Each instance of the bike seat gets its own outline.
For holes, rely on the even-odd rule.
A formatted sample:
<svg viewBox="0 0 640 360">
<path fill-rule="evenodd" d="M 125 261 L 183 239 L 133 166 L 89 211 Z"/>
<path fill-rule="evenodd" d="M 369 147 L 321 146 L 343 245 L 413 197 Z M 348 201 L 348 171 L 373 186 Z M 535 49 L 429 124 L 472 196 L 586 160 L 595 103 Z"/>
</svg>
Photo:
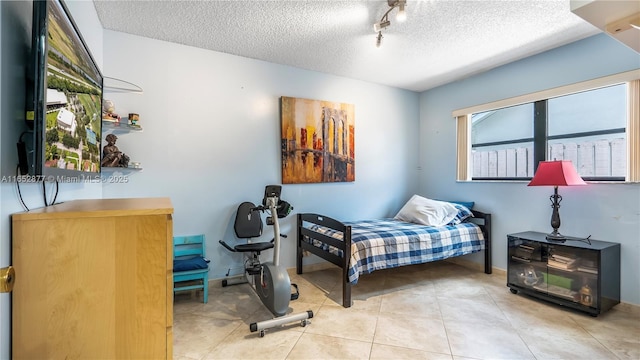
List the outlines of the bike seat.
<svg viewBox="0 0 640 360">
<path fill-rule="evenodd" d="M 241 244 L 234 246 L 234 250 L 238 252 L 260 252 L 274 247 L 274 244 L 270 242 L 259 242 L 257 243 L 253 243 Z"/>
</svg>

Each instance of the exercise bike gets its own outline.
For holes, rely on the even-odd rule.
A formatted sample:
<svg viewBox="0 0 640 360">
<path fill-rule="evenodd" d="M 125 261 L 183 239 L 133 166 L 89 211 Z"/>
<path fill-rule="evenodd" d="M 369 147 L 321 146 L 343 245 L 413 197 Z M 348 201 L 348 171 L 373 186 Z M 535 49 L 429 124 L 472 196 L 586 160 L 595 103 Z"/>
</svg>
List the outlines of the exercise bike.
<svg viewBox="0 0 640 360">
<path fill-rule="evenodd" d="M 268 212 L 266 223 L 274 228 L 274 239 L 269 242 L 260 242 L 241 244 L 232 247 L 222 240 L 218 242 L 231 252 L 251 253 L 251 255 L 245 255 L 245 280 L 229 279 L 222 280 L 222 287 L 248 282 L 266 307 L 272 312 L 275 318 L 250 324 L 250 332 L 260 331 L 260 337 L 264 337 L 266 329 L 297 321 L 304 327 L 310 323 L 309 319 L 314 316 L 311 310 L 297 314 L 286 315 L 290 300 L 296 300 L 299 294 L 296 284 L 291 284 L 289 276 L 285 268 L 279 263 L 280 238 L 287 235 L 280 235 L 278 218 L 285 218 L 293 209 L 290 204 L 280 199 L 281 185 L 268 185 L 265 189 L 265 193 L 261 206 L 256 206 L 250 202 L 244 202 L 239 206 L 236 216 L 234 227 L 237 237 L 249 239 L 261 236 L 262 232 L 262 223 L 261 212 Z M 273 262 L 261 263 L 259 257 L 261 252 L 273 248 Z M 292 286 L 296 289 L 295 293 L 291 293 Z"/>
</svg>

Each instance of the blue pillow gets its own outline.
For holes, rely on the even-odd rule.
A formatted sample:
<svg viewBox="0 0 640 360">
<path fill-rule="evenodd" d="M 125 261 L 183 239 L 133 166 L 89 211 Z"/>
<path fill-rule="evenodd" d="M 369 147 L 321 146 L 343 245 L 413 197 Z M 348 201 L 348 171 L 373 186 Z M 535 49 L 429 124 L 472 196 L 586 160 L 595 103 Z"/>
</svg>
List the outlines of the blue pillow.
<svg viewBox="0 0 640 360">
<path fill-rule="evenodd" d="M 466 207 L 470 210 L 474 207 L 475 203 L 475 202 L 456 201 L 455 201 L 447 201 L 454 204 L 458 204 Z"/>
<path fill-rule="evenodd" d="M 207 260 L 200 256 L 187 259 L 179 259 L 173 261 L 173 271 L 175 272 L 195 270 L 200 269 L 204 269 L 208 268 L 208 264 L 209 260 Z"/>
<path fill-rule="evenodd" d="M 469 207 L 459 204 L 461 203 L 455 202 L 451 202 L 456 208 L 458 211 L 455 218 L 450 222 L 446 225 L 457 225 L 461 223 L 470 217 L 473 217 L 473 213 L 471 211 Z"/>
</svg>

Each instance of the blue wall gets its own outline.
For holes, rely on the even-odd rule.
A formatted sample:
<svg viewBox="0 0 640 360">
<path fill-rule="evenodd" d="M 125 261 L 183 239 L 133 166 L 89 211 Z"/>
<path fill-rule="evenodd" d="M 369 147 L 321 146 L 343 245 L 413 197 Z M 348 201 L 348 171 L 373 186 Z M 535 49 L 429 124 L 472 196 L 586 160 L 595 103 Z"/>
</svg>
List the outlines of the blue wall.
<svg viewBox="0 0 640 360">
<path fill-rule="evenodd" d="M 431 197 L 475 201 L 478 210 L 487 211 L 493 214 L 494 267 L 506 269 L 507 256 L 506 234 L 529 230 L 550 232 L 551 209 L 549 199 L 553 189 L 543 187 L 527 188 L 527 182 L 456 182 L 456 123 L 452 116 L 452 111 L 459 109 L 640 68 L 640 55 L 608 36 L 601 34 L 524 59 L 466 79 L 448 84 L 422 93 L 420 99 L 420 149 L 422 170 L 420 178 L 420 193 Z M 599 183 L 581 187 L 562 187 L 559 192 L 564 198 L 560 212 L 562 223 L 560 230 L 564 235 L 583 236 L 622 244 L 621 293 L 622 301 L 640 305 L 640 283 L 637 276 L 640 272 L 640 184 L 605 184 Z"/>
<path fill-rule="evenodd" d="M 282 198 L 293 205 L 295 212 L 317 212 L 343 220 L 394 215 L 418 187 L 418 174 L 419 94 L 413 92 L 285 66 L 112 31 L 104 31 L 105 49 L 114 49 L 104 53 L 105 74 L 135 83 L 145 89 L 143 94 L 105 93 L 105 98 L 114 101 L 118 114 L 139 113 L 143 132 L 118 134 L 117 147 L 143 166 L 143 171 L 117 174 L 128 178 L 125 184 L 104 184 L 103 191 L 104 198 L 127 197 L 169 196 L 174 206 L 174 235 L 205 233 L 207 241 L 207 254 L 211 261 L 210 278 L 222 278 L 231 269 L 231 275 L 243 274 L 242 255 L 230 253 L 219 244 L 218 240 L 236 241 L 232 226 L 237 207 L 242 201 L 261 202 L 266 184 L 279 184 L 281 180 L 280 129 L 280 96 L 287 96 L 355 104 L 355 182 L 345 183 L 283 185 Z M 285 267 L 295 266 L 295 216 L 281 220 L 281 232 L 292 235 L 282 241 L 281 260 Z M 263 239 L 272 239 L 271 228 L 266 228 Z M 262 259 L 270 259 L 272 252 L 267 250 Z"/>
</svg>

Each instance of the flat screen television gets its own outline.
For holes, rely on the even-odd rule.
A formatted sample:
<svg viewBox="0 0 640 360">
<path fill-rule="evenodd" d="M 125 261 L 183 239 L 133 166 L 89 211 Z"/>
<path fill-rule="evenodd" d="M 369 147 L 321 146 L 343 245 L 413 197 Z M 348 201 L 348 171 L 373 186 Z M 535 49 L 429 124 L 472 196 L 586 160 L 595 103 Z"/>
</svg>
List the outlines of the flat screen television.
<svg viewBox="0 0 640 360">
<path fill-rule="evenodd" d="M 100 174 L 101 124 L 103 77 L 67 7 L 62 0 L 34 0 L 33 5 L 32 54 L 32 63 L 27 75 L 27 113 L 26 120 L 33 136 L 31 144 L 22 146 L 28 149 L 22 151 L 21 172 L 41 177 L 43 180 L 50 181 L 68 178 L 97 178 Z"/>
</svg>

